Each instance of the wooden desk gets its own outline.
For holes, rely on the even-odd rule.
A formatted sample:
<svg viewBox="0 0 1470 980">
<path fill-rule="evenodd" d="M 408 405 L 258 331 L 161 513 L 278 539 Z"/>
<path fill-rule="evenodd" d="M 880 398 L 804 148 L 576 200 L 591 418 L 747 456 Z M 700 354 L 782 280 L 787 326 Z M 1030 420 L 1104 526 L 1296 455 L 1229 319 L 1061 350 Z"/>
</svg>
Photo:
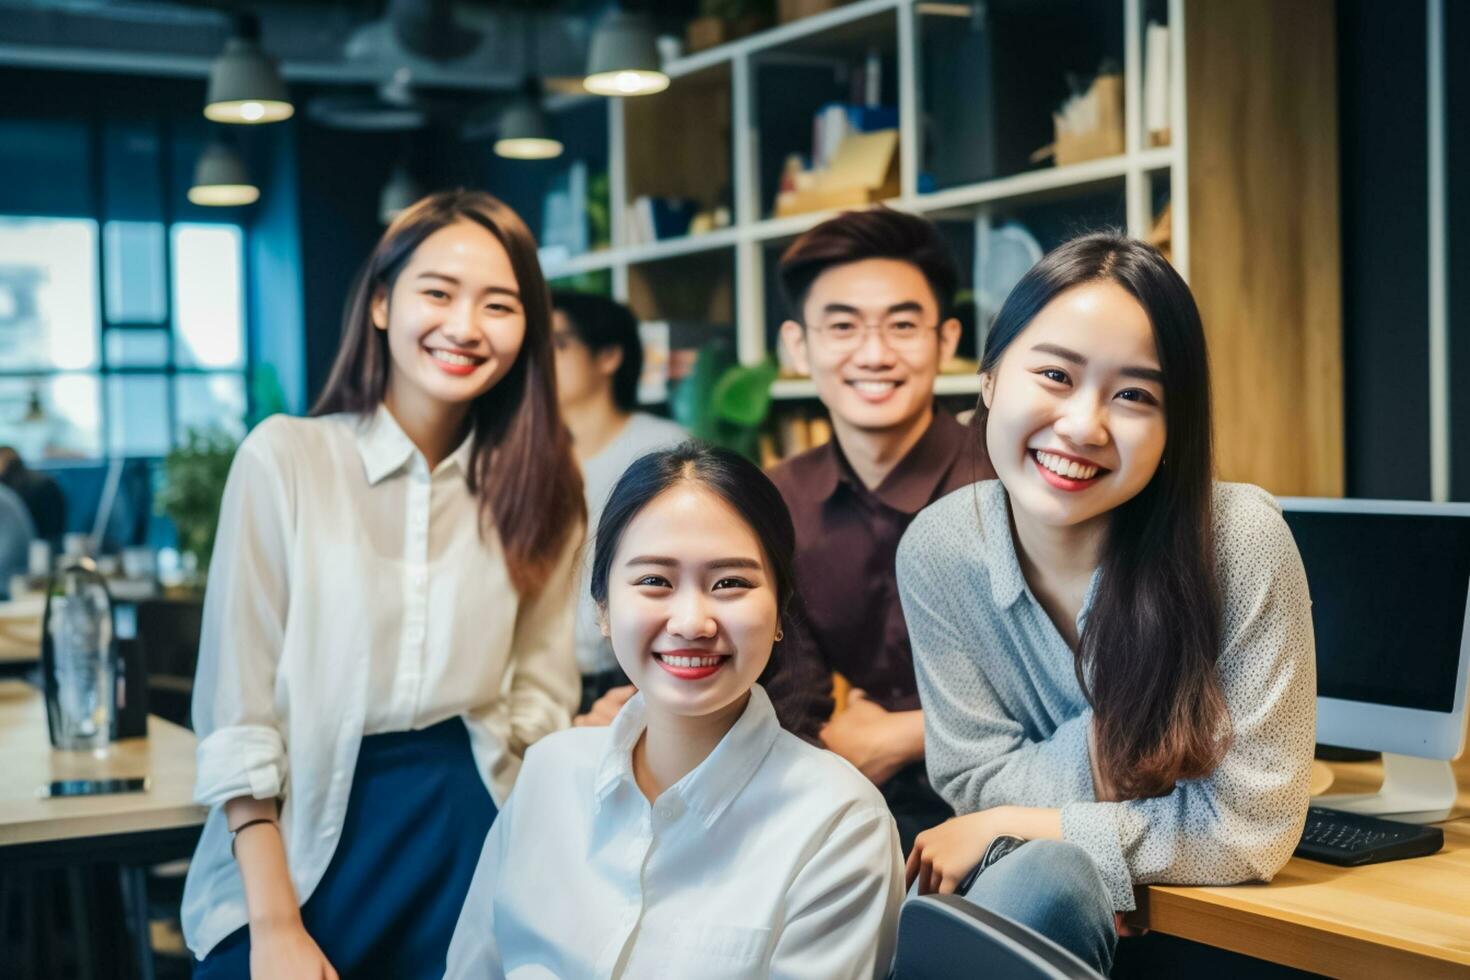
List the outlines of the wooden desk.
<svg viewBox="0 0 1470 980">
<path fill-rule="evenodd" d="M 1347 869 L 1293 857 L 1270 884 L 1223 887 L 1149 887 L 1139 910 L 1150 927 L 1160 932 L 1297 968 L 1338 977 L 1470 978 L 1470 757 L 1455 764 L 1460 787 L 1458 805 L 1444 824 L 1445 850 L 1428 857 Z M 1333 764 L 1333 792 L 1370 792 L 1382 782 L 1379 763 Z"/>
<path fill-rule="evenodd" d="M 35 663 L 39 656 L 41 636 L 41 620 L 44 609 L 44 596 L 29 596 L 23 599 L 0 602 L 0 665 L 9 664 L 21 665 Z"/>
<path fill-rule="evenodd" d="M 48 739 L 44 702 L 39 690 L 18 681 L 0 681 L 0 865 L 19 862 L 70 863 L 91 860 L 138 862 L 151 859 L 137 852 L 169 843 L 169 850 L 197 836 L 208 811 L 192 802 L 196 738 L 191 732 L 156 717 L 149 717 L 149 738 L 118 741 L 101 754 L 52 750 Z M 38 788 L 58 779 L 123 778 L 140 776 L 151 779 L 148 792 L 46 800 L 36 795 Z"/>
</svg>

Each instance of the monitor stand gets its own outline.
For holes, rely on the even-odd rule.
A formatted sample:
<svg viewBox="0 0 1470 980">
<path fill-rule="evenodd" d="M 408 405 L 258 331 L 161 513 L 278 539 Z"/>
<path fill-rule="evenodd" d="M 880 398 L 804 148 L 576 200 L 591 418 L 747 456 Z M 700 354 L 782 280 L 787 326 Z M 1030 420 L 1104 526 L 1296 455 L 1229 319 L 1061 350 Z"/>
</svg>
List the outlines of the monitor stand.
<svg viewBox="0 0 1470 980">
<path fill-rule="evenodd" d="M 1457 800 L 1457 785 L 1455 775 L 1449 762 L 1383 752 L 1384 779 L 1380 791 L 1369 794 L 1345 794 L 1317 796 L 1311 800 L 1314 805 L 1347 812 L 1377 816 L 1413 823 L 1431 823 L 1446 819 Z"/>
</svg>

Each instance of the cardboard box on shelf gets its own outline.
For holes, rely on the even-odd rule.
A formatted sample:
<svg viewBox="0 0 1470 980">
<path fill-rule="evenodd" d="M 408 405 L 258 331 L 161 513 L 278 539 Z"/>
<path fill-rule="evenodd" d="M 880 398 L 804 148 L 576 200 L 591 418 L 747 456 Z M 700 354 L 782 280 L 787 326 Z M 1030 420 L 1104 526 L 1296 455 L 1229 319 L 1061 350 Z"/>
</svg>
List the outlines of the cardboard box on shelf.
<svg viewBox="0 0 1470 980">
<path fill-rule="evenodd" d="M 701 16 L 689 21 L 686 27 L 685 45 L 688 52 L 693 53 L 720 45 L 730 39 L 727 22 L 718 16 Z"/>
<path fill-rule="evenodd" d="M 812 176 L 811 186 L 780 193 L 775 202 L 775 215 L 782 216 L 868 204 L 896 196 L 900 193 L 897 159 L 898 131 L 891 129 L 867 133 L 850 134 L 845 137 L 828 167 Z"/>
<path fill-rule="evenodd" d="M 778 18 L 781 23 L 787 23 L 830 10 L 842 5 L 845 0 L 778 0 Z"/>
<path fill-rule="evenodd" d="M 1106 74 L 1096 77 L 1086 97 L 1093 105 L 1093 124 L 1090 128 L 1075 129 L 1067 127 L 1059 116 L 1054 116 L 1056 127 L 1055 157 L 1057 166 L 1065 166 L 1069 164 L 1123 153 L 1125 149 L 1123 94 L 1123 77 L 1119 74 Z"/>
</svg>

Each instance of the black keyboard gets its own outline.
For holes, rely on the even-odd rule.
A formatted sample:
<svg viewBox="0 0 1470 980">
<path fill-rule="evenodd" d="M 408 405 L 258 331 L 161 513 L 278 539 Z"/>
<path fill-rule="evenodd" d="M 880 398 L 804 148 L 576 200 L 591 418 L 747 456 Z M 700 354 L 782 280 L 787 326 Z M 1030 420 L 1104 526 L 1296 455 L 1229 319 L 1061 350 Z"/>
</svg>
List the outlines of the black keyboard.
<svg viewBox="0 0 1470 980">
<path fill-rule="evenodd" d="M 1439 827 L 1423 826 L 1316 807 L 1310 807 L 1303 835 L 1294 853 L 1298 856 L 1336 865 L 1353 866 L 1434 854 L 1443 847 L 1443 832 Z"/>
</svg>

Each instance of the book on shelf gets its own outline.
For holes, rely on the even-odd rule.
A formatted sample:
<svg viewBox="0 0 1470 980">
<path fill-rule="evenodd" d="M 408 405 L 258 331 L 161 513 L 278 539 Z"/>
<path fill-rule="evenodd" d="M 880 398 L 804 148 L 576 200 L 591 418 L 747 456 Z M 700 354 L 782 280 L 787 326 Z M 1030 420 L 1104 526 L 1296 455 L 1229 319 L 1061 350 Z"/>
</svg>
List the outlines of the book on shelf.
<svg viewBox="0 0 1470 980">
<path fill-rule="evenodd" d="M 590 245 L 588 214 L 588 169 L 585 161 L 575 161 L 554 177 L 544 199 L 540 248 L 543 264 L 555 264 L 588 252 Z"/>
<path fill-rule="evenodd" d="M 647 244 L 688 234 L 698 210 L 697 203 L 687 199 L 658 197 L 647 195 L 638 195 L 628 206 L 625 236 L 627 245 Z"/>
<path fill-rule="evenodd" d="M 821 107 L 813 117 L 812 150 L 812 170 L 821 171 L 830 166 L 848 135 L 891 129 L 896 130 L 898 126 L 898 112 L 896 107 L 831 102 Z"/>
<path fill-rule="evenodd" d="M 773 428 L 766 433 L 770 441 L 769 450 L 777 461 L 791 457 L 828 443 L 833 438 L 830 420 L 820 408 L 814 411 L 804 406 L 790 405 L 776 412 Z M 762 455 L 764 460 L 767 447 L 762 444 Z"/>
<path fill-rule="evenodd" d="M 642 368 L 638 384 L 637 397 L 640 404 L 658 404 L 667 400 L 671 358 L 670 327 L 668 321 L 645 321 L 639 323 L 638 329 L 643 352 Z"/>
<path fill-rule="evenodd" d="M 1143 84 L 1144 88 L 1144 114 L 1145 128 L 1150 145 L 1166 145 L 1169 141 L 1170 119 L 1170 28 L 1165 24 L 1150 22 L 1146 28 Z"/>
</svg>

